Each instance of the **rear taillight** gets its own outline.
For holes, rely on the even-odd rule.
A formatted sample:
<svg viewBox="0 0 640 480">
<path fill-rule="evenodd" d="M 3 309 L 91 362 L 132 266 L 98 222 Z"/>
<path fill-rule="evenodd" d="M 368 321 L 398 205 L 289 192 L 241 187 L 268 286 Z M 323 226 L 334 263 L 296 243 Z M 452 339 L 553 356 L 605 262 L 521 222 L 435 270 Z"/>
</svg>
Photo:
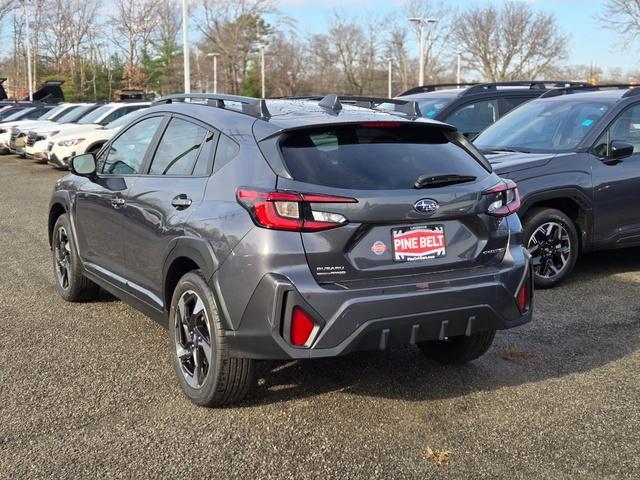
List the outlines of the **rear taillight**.
<svg viewBox="0 0 640 480">
<path fill-rule="evenodd" d="M 257 225 L 264 228 L 280 230 L 308 232 L 326 230 L 344 225 L 348 221 L 341 214 L 312 209 L 311 203 L 354 203 L 358 201 L 352 198 L 317 194 L 282 192 L 273 192 L 244 188 L 240 188 L 237 192 L 238 202 L 249 211 Z"/>
<path fill-rule="evenodd" d="M 530 307 L 532 295 L 531 286 L 531 278 L 529 273 L 518 291 L 516 295 L 516 302 L 521 313 L 522 314 L 526 313 Z"/>
<path fill-rule="evenodd" d="M 502 217 L 515 213 L 519 208 L 521 204 L 520 197 L 516 183 L 510 180 L 504 180 L 499 184 L 483 192 L 483 194 L 491 198 L 491 203 L 488 208 L 486 213 L 493 216 Z"/>
<path fill-rule="evenodd" d="M 309 347 L 313 341 L 319 329 L 315 322 L 313 320 L 305 311 L 298 307 L 294 307 L 292 314 L 290 333 L 290 340 L 292 345 L 299 347 Z"/>
</svg>

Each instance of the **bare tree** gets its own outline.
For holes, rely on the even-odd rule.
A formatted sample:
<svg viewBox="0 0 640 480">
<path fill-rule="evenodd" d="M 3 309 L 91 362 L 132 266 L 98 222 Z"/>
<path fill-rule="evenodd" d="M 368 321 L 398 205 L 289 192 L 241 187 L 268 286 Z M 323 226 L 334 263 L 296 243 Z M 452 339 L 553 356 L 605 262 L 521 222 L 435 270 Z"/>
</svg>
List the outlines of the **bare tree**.
<svg viewBox="0 0 640 480">
<path fill-rule="evenodd" d="M 255 53 L 258 42 L 264 42 L 266 35 L 270 34 L 270 29 L 263 19 L 264 14 L 272 12 L 272 0 L 202 0 L 202 17 L 198 23 L 198 27 L 205 37 L 204 51 L 218 53 L 225 84 L 232 93 L 238 93 L 244 81 L 252 55 Z"/>
<path fill-rule="evenodd" d="M 143 78 L 140 63 L 142 58 L 148 50 L 153 33 L 159 19 L 156 10 L 156 3 L 152 0 L 115 0 L 114 11 L 109 18 L 112 30 L 111 41 L 124 52 L 125 60 L 125 70 L 124 77 L 127 88 L 138 87 L 142 86 Z"/>
<path fill-rule="evenodd" d="M 392 63 L 392 68 L 399 80 L 400 90 L 404 91 L 408 89 L 410 82 L 413 83 L 413 67 L 411 59 L 408 52 L 408 39 L 409 33 L 405 26 L 393 25 L 389 33 L 385 46 L 385 58 Z"/>
<path fill-rule="evenodd" d="M 531 7 L 525 3 L 507 2 L 500 7 L 490 6 L 469 9 L 457 17 L 457 27 L 454 37 L 465 53 L 466 62 L 468 67 L 479 72 L 486 80 L 495 81 L 512 79 L 535 78 L 539 73 L 566 56 L 566 47 L 567 39 L 560 33 L 554 15 L 544 13 L 534 13 Z"/>
<path fill-rule="evenodd" d="M 623 35 L 630 40 L 636 40 L 640 35 L 640 0 L 607 0 L 605 4 L 604 11 L 601 17 L 607 27 Z"/>
<path fill-rule="evenodd" d="M 179 51 L 178 38 L 181 28 L 182 14 L 180 6 L 176 0 L 160 0 L 156 6 L 158 13 L 158 24 L 152 38 L 152 43 L 157 62 L 162 71 L 158 81 L 160 89 L 160 93 L 167 94 L 180 88 L 181 82 L 178 73 L 179 69 L 178 60 Z"/>
<path fill-rule="evenodd" d="M 48 12 L 44 22 L 44 30 L 41 39 L 41 47 L 45 56 L 52 63 L 56 73 L 60 74 L 63 70 L 63 62 L 68 55 L 72 53 L 74 45 L 72 30 L 78 27 L 74 18 L 75 12 L 74 5 L 68 0 L 52 0 L 48 6 Z"/>
<path fill-rule="evenodd" d="M 2 22 L 6 15 L 7 15 L 15 8 L 16 4 L 14 0 L 0 0 L 0 27 L 2 26 Z"/>
<path fill-rule="evenodd" d="M 364 27 L 353 20 L 348 19 L 343 13 L 334 10 L 330 23 L 328 37 L 336 54 L 344 76 L 345 88 L 348 93 L 362 94 L 372 89 L 375 77 L 375 70 L 378 59 L 379 44 L 376 37 L 378 29 L 373 20 L 369 20 Z"/>
<path fill-rule="evenodd" d="M 308 80 L 309 85 L 307 93 L 313 94 L 317 94 L 340 91 L 343 84 L 342 73 L 339 67 L 339 61 L 338 56 L 332 47 L 331 42 L 327 35 L 316 34 L 311 36 L 307 40 L 307 46 L 305 56 L 305 75 Z"/>
<path fill-rule="evenodd" d="M 304 47 L 297 38 L 292 35 L 288 36 L 281 32 L 277 32 L 272 38 L 266 53 L 267 57 L 266 66 L 266 77 L 269 81 L 269 88 L 271 95 L 278 96 L 283 96 L 300 95 L 305 86 L 304 81 L 305 66 Z"/>
</svg>

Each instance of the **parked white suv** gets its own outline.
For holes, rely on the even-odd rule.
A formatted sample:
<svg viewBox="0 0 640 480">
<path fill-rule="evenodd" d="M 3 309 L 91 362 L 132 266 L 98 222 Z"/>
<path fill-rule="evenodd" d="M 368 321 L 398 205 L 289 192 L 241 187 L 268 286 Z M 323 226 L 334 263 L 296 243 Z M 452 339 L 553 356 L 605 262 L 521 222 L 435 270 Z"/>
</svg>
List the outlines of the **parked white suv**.
<svg viewBox="0 0 640 480">
<path fill-rule="evenodd" d="M 132 112 L 113 121 L 102 127 L 96 129 L 90 128 L 83 130 L 75 130 L 70 133 L 66 132 L 48 143 L 46 155 L 49 165 L 63 169 L 68 169 L 70 159 L 74 156 L 90 152 L 97 153 L 106 142 L 120 129 L 122 125 L 129 123 L 135 117 L 141 114 L 145 107 Z"/>
<path fill-rule="evenodd" d="M 63 103 L 48 111 L 47 113 L 36 119 L 27 120 L 7 121 L 3 122 L 0 126 L 0 151 L 7 152 L 9 151 L 12 129 L 17 128 L 36 128 L 34 127 L 50 124 L 56 122 L 70 112 L 78 108 L 79 104 Z"/>
<path fill-rule="evenodd" d="M 36 128 L 28 132 L 27 139 L 24 151 L 26 157 L 44 161 L 48 159 L 46 154 L 49 142 L 59 139 L 60 135 L 93 130 L 97 129 L 131 112 L 149 106 L 150 102 L 115 102 L 105 104 L 98 107 L 89 112 L 74 123 L 52 126 L 45 126 L 41 128 Z"/>
</svg>

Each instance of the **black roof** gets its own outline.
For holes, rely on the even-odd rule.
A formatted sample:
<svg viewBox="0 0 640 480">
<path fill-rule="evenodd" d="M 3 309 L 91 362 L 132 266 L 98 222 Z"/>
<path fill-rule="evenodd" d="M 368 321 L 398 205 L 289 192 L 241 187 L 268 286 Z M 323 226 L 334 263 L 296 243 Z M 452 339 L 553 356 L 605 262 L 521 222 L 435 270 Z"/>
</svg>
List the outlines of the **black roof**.
<svg viewBox="0 0 640 480">
<path fill-rule="evenodd" d="M 532 80 L 528 81 L 510 81 L 479 83 L 452 83 L 425 85 L 412 88 L 400 94 L 399 97 L 408 96 L 419 96 L 419 94 L 427 94 L 443 90 L 449 93 L 454 93 L 458 96 L 464 96 L 501 90 L 511 91 L 518 90 L 535 91 L 531 93 L 540 93 L 541 90 L 545 90 L 564 87 L 580 87 L 589 86 L 590 84 L 586 82 L 577 82 L 561 80 Z"/>
</svg>

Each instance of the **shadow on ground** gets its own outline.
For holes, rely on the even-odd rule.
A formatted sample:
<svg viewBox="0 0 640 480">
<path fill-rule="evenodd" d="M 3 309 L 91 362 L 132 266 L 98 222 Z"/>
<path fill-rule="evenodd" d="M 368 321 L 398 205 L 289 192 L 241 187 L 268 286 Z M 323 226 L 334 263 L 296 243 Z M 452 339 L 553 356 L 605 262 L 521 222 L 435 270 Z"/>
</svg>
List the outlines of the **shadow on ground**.
<svg viewBox="0 0 640 480">
<path fill-rule="evenodd" d="M 456 397 L 480 390 L 488 390 L 528 383 L 594 369 L 621 358 L 638 349 L 640 342 L 640 248 L 586 255 L 579 263 L 571 279 L 556 289 L 536 292 L 536 309 L 534 322 L 520 328 L 498 333 L 493 348 L 482 358 L 465 366 L 443 366 L 424 358 L 417 348 L 408 346 L 391 349 L 387 352 L 357 352 L 341 358 L 285 362 L 264 362 L 259 365 L 258 386 L 244 405 L 265 404 L 341 391 L 352 394 L 415 401 Z"/>
</svg>

